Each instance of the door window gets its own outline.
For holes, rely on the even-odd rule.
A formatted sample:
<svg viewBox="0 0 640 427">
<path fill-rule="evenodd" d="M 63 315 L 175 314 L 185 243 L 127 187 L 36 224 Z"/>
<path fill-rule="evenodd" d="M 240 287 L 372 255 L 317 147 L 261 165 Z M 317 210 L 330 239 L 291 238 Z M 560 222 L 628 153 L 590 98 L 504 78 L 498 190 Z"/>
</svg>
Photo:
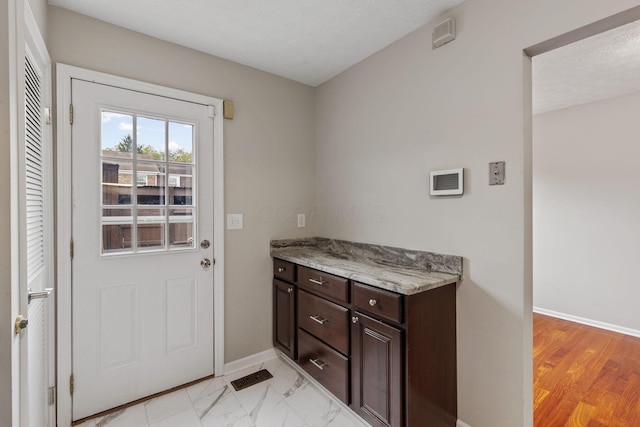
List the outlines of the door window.
<svg viewBox="0 0 640 427">
<path fill-rule="evenodd" d="M 160 117 L 149 117 L 135 113 L 101 109 L 101 189 L 101 253 L 105 255 L 177 250 L 194 248 L 194 240 L 196 213 L 194 180 L 197 166 L 194 148 L 195 127 L 194 123 L 183 123 Z"/>
</svg>

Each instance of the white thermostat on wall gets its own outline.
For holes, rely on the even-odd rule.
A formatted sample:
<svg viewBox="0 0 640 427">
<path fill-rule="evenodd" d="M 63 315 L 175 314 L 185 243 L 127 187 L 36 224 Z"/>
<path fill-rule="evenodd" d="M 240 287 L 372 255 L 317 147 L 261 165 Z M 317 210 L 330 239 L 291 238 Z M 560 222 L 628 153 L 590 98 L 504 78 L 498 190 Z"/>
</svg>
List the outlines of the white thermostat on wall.
<svg viewBox="0 0 640 427">
<path fill-rule="evenodd" d="M 459 168 L 457 169 L 453 169 L 437 171 L 432 171 L 430 174 L 430 195 L 438 196 L 449 195 L 463 195 L 463 168 Z"/>
</svg>

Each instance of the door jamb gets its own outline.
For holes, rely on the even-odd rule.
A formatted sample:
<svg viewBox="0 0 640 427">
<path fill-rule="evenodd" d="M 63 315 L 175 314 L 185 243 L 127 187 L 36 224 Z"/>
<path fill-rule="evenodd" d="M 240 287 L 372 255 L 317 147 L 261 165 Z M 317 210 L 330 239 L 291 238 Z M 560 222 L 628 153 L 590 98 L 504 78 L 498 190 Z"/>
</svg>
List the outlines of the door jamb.
<svg viewBox="0 0 640 427">
<path fill-rule="evenodd" d="M 56 246 L 57 260 L 57 376 L 58 380 L 57 419 L 59 426 L 70 426 L 72 421 L 72 402 L 69 386 L 69 379 L 72 373 L 72 339 L 71 258 L 70 254 L 72 201 L 71 194 L 71 127 L 70 118 L 71 92 L 71 80 L 74 78 L 210 106 L 215 107 L 214 126 L 214 202 L 214 308 L 214 371 L 217 376 L 224 374 L 224 191 L 223 180 L 224 176 L 223 127 L 223 100 L 211 97 L 103 73 L 59 63 L 56 67 L 57 109 L 57 162 L 57 198 L 56 222 L 57 238 Z"/>
</svg>

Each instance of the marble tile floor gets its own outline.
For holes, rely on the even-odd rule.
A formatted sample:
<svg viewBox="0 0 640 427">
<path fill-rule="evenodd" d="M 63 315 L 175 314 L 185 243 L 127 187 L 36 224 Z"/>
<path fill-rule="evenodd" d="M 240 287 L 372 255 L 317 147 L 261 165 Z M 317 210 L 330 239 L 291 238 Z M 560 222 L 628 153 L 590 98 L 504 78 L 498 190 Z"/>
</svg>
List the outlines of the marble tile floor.
<svg viewBox="0 0 640 427">
<path fill-rule="evenodd" d="M 220 377 L 208 380 L 106 416 L 85 422 L 79 427 L 282 427 L 370 427 L 328 396 L 287 363 L 278 357 L 257 365 Z M 273 374 L 273 378 L 239 391 L 235 391 L 230 383 L 234 380 L 261 369 L 267 369 Z"/>
</svg>

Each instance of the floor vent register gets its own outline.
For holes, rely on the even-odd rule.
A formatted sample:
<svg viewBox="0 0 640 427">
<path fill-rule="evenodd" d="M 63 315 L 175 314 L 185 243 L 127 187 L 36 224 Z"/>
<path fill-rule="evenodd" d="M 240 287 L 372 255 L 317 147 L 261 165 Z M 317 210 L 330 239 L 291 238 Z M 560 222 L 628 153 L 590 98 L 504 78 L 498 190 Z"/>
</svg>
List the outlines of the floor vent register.
<svg viewBox="0 0 640 427">
<path fill-rule="evenodd" d="M 237 392 L 238 391 L 244 389 L 261 382 L 269 379 L 273 377 L 271 373 L 267 369 L 263 369 L 256 372 L 245 376 L 231 382 L 231 384 Z"/>
</svg>

